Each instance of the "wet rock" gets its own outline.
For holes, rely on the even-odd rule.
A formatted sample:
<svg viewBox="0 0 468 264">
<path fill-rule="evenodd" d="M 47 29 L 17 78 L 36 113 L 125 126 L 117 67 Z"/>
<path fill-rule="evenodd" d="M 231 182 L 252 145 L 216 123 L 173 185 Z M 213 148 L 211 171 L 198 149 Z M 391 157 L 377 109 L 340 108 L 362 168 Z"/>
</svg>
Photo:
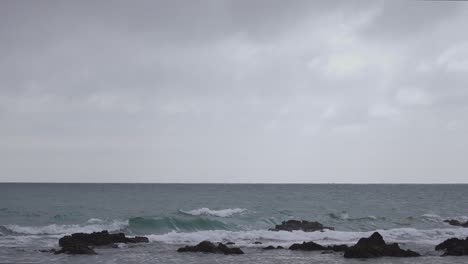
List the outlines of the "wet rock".
<svg viewBox="0 0 468 264">
<path fill-rule="evenodd" d="M 456 238 L 451 238 L 446 240 L 435 247 L 436 250 L 445 250 L 445 253 L 441 256 L 459 256 L 468 255 L 468 236 L 465 240 Z"/>
<path fill-rule="evenodd" d="M 377 231 L 368 238 L 362 238 L 358 241 L 356 245 L 350 247 L 345 251 L 344 256 L 346 258 L 373 258 L 386 256 L 393 257 L 416 257 L 421 255 L 416 252 L 409 250 L 405 250 L 401 249 L 397 243 L 390 244 L 386 244 L 381 235 Z"/>
<path fill-rule="evenodd" d="M 449 224 L 454 226 L 458 226 L 468 228 L 468 221 L 467 221 L 464 223 L 461 222 L 457 220 L 452 219 L 450 220 L 445 220 L 443 221 Z"/>
<path fill-rule="evenodd" d="M 305 232 L 323 231 L 325 229 L 335 230 L 334 229 L 333 227 L 327 227 L 318 222 L 311 222 L 304 220 L 301 221 L 297 220 L 289 220 L 287 221 L 283 221 L 281 225 L 276 225 L 275 228 L 269 229 L 271 231 L 290 231 L 301 230 Z"/>
<path fill-rule="evenodd" d="M 304 242 L 301 244 L 297 244 L 299 243 L 294 244 L 289 247 L 290 250 L 298 250 L 309 251 L 326 250 L 326 248 L 321 245 L 318 244 L 311 241 L 312 242 Z"/>
<path fill-rule="evenodd" d="M 93 249 L 85 245 L 81 244 L 68 244 L 64 246 L 59 250 L 54 252 L 54 254 L 59 254 L 63 253 L 70 254 L 78 254 L 93 255 L 97 254 Z"/>
<path fill-rule="evenodd" d="M 311 242 L 304 242 L 301 244 L 294 244 L 289 247 L 290 250 L 294 250 L 311 251 L 317 251 L 324 250 L 337 252 L 342 251 L 344 251 L 348 249 L 348 245 L 343 245 L 323 246 L 314 242 L 310 241 Z"/>
<path fill-rule="evenodd" d="M 122 243 L 145 243 L 149 242 L 148 238 L 144 237 L 133 237 L 135 238 L 126 237 L 124 233 L 111 234 L 106 231 L 87 233 L 75 233 L 71 235 L 65 236 L 59 239 L 59 245 L 62 249 L 55 252 L 55 254 L 65 253 L 72 254 L 96 254 L 91 246 L 111 246 L 115 244 Z"/>
<path fill-rule="evenodd" d="M 262 242 L 256 241 L 253 243 L 257 245 L 259 244 L 262 244 Z"/>
<path fill-rule="evenodd" d="M 222 243 L 219 243 L 216 247 L 216 245 L 209 241 L 203 241 L 198 244 L 194 246 L 186 246 L 177 250 L 177 252 L 195 252 L 214 253 L 218 253 L 227 255 L 232 254 L 244 254 L 244 252 L 239 248 L 231 248 Z"/>
<path fill-rule="evenodd" d="M 279 246 L 275 247 L 271 245 L 268 246 L 261 249 L 265 250 L 269 250 L 280 249 L 285 249 L 281 246 Z"/>
</svg>

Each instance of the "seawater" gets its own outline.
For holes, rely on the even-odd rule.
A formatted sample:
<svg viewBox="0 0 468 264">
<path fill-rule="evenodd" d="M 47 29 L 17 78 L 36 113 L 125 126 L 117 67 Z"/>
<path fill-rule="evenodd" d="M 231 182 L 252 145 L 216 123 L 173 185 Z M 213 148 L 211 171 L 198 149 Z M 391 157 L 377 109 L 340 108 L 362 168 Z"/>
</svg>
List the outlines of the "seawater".
<svg viewBox="0 0 468 264">
<path fill-rule="evenodd" d="M 444 219 L 468 220 L 468 185 L 352 185 L 330 184 L 324 185 L 302 184 L 280 185 L 254 184 L 26 184 L 0 184 L 0 263 L 136 263 L 238 263 L 242 261 L 258 263 L 354 263 L 354 260 L 345 260 L 341 253 L 325 254 L 318 252 L 262 251 L 261 247 L 268 245 L 281 245 L 286 247 L 294 243 L 311 240 L 323 244 L 351 244 L 377 230 L 390 242 L 398 242 L 404 247 L 419 251 L 424 257 L 413 259 L 384 258 L 371 261 L 377 263 L 468 263 L 468 257 L 439 257 L 440 253 L 433 250 L 435 245 L 450 237 L 468 237 L 468 228 L 453 227 L 443 222 Z M 38 250 L 56 248 L 59 237 L 76 232 L 102 231 L 124 232 L 129 235 L 144 235 L 150 238 L 150 244 L 132 245 L 115 249 L 98 249 L 98 256 L 72 256 L 43 253 Z M 181 253 L 175 252 L 179 246 L 198 243 L 203 240 L 234 242 L 247 253 L 241 256 L 233 256 Z M 318 221 L 327 226 L 334 226 L 336 231 L 314 232 L 274 232 L 267 229 L 288 219 L 301 219 Z M 263 245 L 254 245 L 259 240 Z"/>
</svg>

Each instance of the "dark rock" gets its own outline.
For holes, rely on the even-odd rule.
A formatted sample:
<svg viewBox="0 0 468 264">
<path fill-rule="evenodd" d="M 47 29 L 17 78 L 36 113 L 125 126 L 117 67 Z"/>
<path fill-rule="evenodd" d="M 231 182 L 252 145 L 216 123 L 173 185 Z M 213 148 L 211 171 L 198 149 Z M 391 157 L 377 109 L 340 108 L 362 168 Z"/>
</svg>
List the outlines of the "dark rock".
<svg viewBox="0 0 468 264">
<path fill-rule="evenodd" d="M 256 241 L 255 240 L 254 244 L 262 244 L 262 242 Z"/>
<path fill-rule="evenodd" d="M 468 228 L 468 221 L 467 221 L 464 223 L 461 222 L 457 220 L 453 220 L 453 219 L 451 220 L 445 220 L 443 221 L 450 224 L 450 225 L 463 227 Z"/>
<path fill-rule="evenodd" d="M 236 243 L 232 242 L 227 242 L 226 245 L 234 245 Z"/>
<path fill-rule="evenodd" d="M 285 249 L 281 246 L 279 246 L 275 247 L 271 245 L 268 246 L 261 249 L 265 250 L 269 250 L 280 249 Z"/>
<path fill-rule="evenodd" d="M 457 256 L 468 255 L 468 236 L 465 240 L 456 238 L 451 238 L 446 240 L 435 247 L 436 250 L 445 250 L 445 253 L 441 256 Z"/>
<path fill-rule="evenodd" d="M 343 244 L 339 245 L 328 246 L 327 249 L 335 252 L 341 252 L 346 251 L 349 247 L 347 245 Z"/>
<path fill-rule="evenodd" d="M 294 244 L 289 247 L 290 250 L 298 250 L 309 251 L 326 250 L 326 248 L 321 245 L 318 244 L 311 241 L 312 242 L 304 242 L 301 244 Z"/>
<path fill-rule="evenodd" d="M 338 252 L 340 251 L 344 251 L 348 249 L 348 245 L 338 245 L 328 246 L 326 247 L 318 244 L 314 242 L 310 241 L 311 242 L 304 242 L 301 244 L 294 244 L 288 248 L 291 250 L 297 250 L 310 251 L 314 251 L 325 250 Z"/>
<path fill-rule="evenodd" d="M 93 255 L 97 254 L 93 249 L 85 245 L 81 244 L 68 244 L 64 246 L 61 247 L 63 248 L 59 250 L 54 252 L 54 254 L 59 254 L 63 253 L 70 254 L 78 254 Z"/>
<path fill-rule="evenodd" d="M 218 246 L 209 241 L 203 241 L 198 244 L 194 246 L 186 246 L 177 250 L 177 252 L 198 252 L 211 253 L 230 254 L 244 254 L 242 250 L 239 248 L 230 248 L 225 245 L 226 244 L 220 243 L 219 242 Z"/>
<path fill-rule="evenodd" d="M 357 243 L 357 244 L 345 250 L 344 257 L 347 258 L 373 258 L 386 256 L 395 257 L 413 257 L 420 256 L 420 254 L 416 252 L 409 250 L 405 250 L 401 249 L 397 243 L 390 244 L 386 244 L 381 235 L 377 231 L 368 238 L 361 238 Z"/>
<path fill-rule="evenodd" d="M 54 253 L 57 251 L 54 249 L 41 249 L 43 250 L 38 250 L 39 252 L 44 253 Z"/>
<path fill-rule="evenodd" d="M 334 228 L 332 227 L 327 227 L 318 222 L 311 222 L 303 220 L 304 221 L 294 220 L 290 220 L 286 221 L 283 221 L 281 225 L 277 225 L 272 229 L 268 229 L 271 231 L 290 231 L 301 230 L 305 232 L 323 231 L 323 229 L 327 229 L 334 230 Z"/>
<path fill-rule="evenodd" d="M 111 234 L 106 231 L 88 233 L 75 233 L 71 235 L 65 236 L 59 239 L 59 245 L 63 248 L 60 250 L 54 253 L 58 254 L 62 253 L 77 254 L 97 254 L 89 246 L 111 246 L 117 243 L 145 243 L 149 242 L 148 238 L 144 237 L 136 237 L 132 238 L 126 237 L 124 233 Z"/>
<path fill-rule="evenodd" d="M 127 238 L 127 243 L 149 243 L 149 239 L 146 237 L 137 236 L 133 238 Z"/>
</svg>

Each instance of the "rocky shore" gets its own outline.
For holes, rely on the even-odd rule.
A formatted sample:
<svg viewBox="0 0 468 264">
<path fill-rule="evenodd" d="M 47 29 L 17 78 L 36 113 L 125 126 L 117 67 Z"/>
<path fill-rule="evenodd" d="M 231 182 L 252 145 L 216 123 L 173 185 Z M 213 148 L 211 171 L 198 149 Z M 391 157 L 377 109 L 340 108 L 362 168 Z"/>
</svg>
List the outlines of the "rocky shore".
<svg viewBox="0 0 468 264">
<path fill-rule="evenodd" d="M 111 234 L 105 230 L 100 232 L 86 233 L 75 233 L 71 235 L 60 238 L 59 241 L 60 250 L 55 251 L 55 254 L 67 253 L 68 254 L 96 254 L 93 248 L 96 247 L 111 246 L 120 243 L 147 243 L 149 242 L 148 238 L 144 237 L 126 237 L 124 233 L 119 233 Z"/>
<path fill-rule="evenodd" d="M 322 253 L 344 252 L 343 254 L 344 258 L 367 258 L 390 257 L 417 257 L 421 255 L 414 251 L 401 249 L 397 243 L 387 244 L 381 234 L 375 232 L 369 237 L 362 238 L 353 246 L 342 244 L 324 246 L 311 241 L 293 244 L 287 249 L 293 251 L 322 251 Z M 59 239 L 58 243 L 61 248 L 58 250 L 45 250 L 41 252 L 52 252 L 56 254 L 66 253 L 67 254 L 81 254 L 90 255 L 97 254 L 94 249 L 97 247 L 114 247 L 121 243 L 149 243 L 148 237 L 128 237 L 123 233 L 110 233 L 105 230 L 100 232 L 86 233 L 76 233 L 65 236 Z M 244 254 L 241 248 L 233 246 L 235 243 L 231 241 L 225 243 L 215 243 L 208 241 L 203 241 L 196 245 L 188 245 L 177 249 L 177 252 L 197 252 L 230 255 L 235 255 Z M 461 256 L 468 255 L 468 236 L 466 239 L 452 238 L 446 240 L 435 247 L 435 251 L 444 251 L 443 256 Z M 330 227 L 326 227 L 317 222 L 290 220 L 276 226 L 270 231 L 293 231 L 300 230 L 307 232 L 323 231 L 325 229 L 333 229 Z M 262 247 L 263 250 L 275 250 L 286 249 L 281 246 L 270 246 Z M 451 224 L 457 225 L 459 224 L 451 221 Z M 253 244 L 262 244 L 260 241 Z"/>
</svg>

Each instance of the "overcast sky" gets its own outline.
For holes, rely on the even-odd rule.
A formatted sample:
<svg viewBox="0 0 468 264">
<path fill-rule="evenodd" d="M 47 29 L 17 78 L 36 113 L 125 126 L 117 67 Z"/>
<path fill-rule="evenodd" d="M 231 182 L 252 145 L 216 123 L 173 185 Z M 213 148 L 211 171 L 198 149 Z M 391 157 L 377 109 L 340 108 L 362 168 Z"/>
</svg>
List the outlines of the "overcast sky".
<svg viewBox="0 0 468 264">
<path fill-rule="evenodd" d="M 468 182 L 468 3 L 438 1 L 221 1 L 45 1 L 2 0 L 0 4 L 0 181 L 95 182 L 246 182 L 371 183 L 408 182 L 415 183 Z"/>
</svg>

